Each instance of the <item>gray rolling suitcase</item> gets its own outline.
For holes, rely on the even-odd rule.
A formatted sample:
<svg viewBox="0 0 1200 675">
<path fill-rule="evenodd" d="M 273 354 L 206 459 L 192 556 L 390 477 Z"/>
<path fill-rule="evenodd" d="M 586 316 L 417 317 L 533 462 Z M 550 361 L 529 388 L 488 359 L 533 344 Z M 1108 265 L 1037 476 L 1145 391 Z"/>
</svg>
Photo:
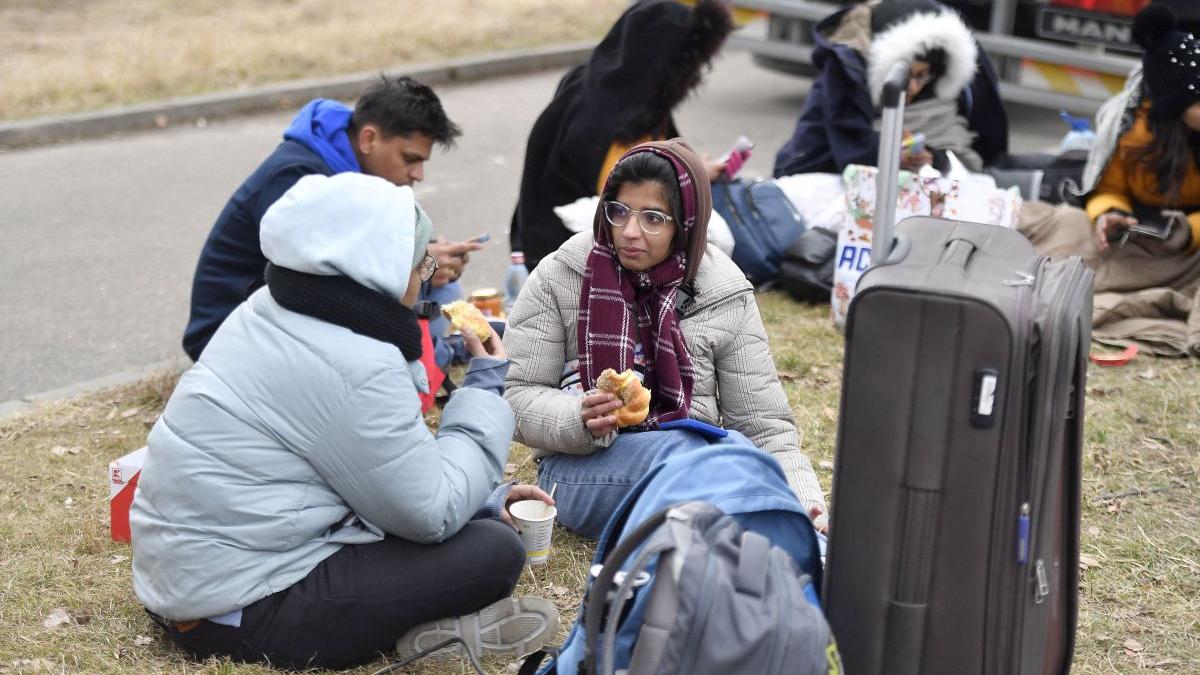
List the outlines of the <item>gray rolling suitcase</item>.
<svg viewBox="0 0 1200 675">
<path fill-rule="evenodd" d="M 827 614 L 849 675 L 940 673 L 1066 673 L 1070 669 L 1077 612 L 1080 475 L 1084 394 L 1092 299 L 1092 274 L 1075 258 L 1056 263 L 1039 256 L 1018 232 L 994 226 L 918 217 L 899 223 L 893 248 L 887 226 L 894 217 L 894 201 L 879 197 L 874 227 L 877 263 L 863 275 L 849 313 L 825 586 Z M 886 90 L 878 195 L 894 191 L 905 69 L 898 69 Z"/>
</svg>

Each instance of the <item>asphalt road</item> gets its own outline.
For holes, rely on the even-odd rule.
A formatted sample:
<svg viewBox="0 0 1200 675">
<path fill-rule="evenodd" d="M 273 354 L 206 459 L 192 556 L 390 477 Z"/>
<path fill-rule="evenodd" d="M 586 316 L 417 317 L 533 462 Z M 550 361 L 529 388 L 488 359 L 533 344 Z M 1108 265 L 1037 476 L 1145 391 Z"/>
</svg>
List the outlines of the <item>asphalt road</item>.
<svg viewBox="0 0 1200 675">
<path fill-rule="evenodd" d="M 186 320 L 191 278 L 197 256 L 212 222 L 231 193 L 278 142 L 291 112 L 211 122 L 202 128 L 188 127 L 0 154 L 0 403 L 182 356 L 179 340 Z M 464 281 L 468 288 L 501 285 L 507 264 L 507 227 L 515 201 L 528 130 L 553 93 L 559 71 L 440 88 L 447 112 L 466 132 L 455 149 L 436 154 L 416 192 L 440 234 L 458 240 L 489 232 L 494 240 L 473 258 Z M 769 175 L 774 152 L 791 133 L 807 81 L 766 71 L 742 54 L 728 54 L 718 61 L 700 92 L 688 101 L 676 117 L 681 130 L 698 149 L 718 156 L 742 133 L 757 141 L 758 149 L 745 170 L 746 175 Z M 1010 111 L 1014 151 L 1036 150 L 1057 142 L 1065 129 L 1052 112 L 1016 107 Z"/>
</svg>

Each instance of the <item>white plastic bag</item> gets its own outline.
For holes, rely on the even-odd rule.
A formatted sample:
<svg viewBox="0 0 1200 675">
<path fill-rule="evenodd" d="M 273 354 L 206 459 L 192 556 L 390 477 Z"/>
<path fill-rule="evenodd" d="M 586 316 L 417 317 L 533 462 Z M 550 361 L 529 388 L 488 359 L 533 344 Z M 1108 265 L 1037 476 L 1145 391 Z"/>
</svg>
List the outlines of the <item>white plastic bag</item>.
<svg viewBox="0 0 1200 675">
<path fill-rule="evenodd" d="M 807 173 L 780 177 L 775 180 L 776 185 L 781 189 L 809 228 L 818 227 L 836 232 L 841 228 L 845 214 L 844 186 L 842 176 L 835 173 Z"/>
</svg>

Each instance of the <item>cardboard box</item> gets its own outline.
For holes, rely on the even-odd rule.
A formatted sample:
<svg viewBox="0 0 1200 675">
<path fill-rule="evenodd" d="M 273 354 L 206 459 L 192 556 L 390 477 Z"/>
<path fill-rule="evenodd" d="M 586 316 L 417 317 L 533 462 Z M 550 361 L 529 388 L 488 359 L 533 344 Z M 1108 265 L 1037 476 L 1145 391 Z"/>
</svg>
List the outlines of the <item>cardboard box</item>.
<svg viewBox="0 0 1200 675">
<path fill-rule="evenodd" d="M 144 446 L 111 462 L 109 466 L 110 494 L 110 528 L 111 536 L 114 541 L 129 542 L 131 538 L 129 515 L 137 484 L 148 448 Z"/>
</svg>

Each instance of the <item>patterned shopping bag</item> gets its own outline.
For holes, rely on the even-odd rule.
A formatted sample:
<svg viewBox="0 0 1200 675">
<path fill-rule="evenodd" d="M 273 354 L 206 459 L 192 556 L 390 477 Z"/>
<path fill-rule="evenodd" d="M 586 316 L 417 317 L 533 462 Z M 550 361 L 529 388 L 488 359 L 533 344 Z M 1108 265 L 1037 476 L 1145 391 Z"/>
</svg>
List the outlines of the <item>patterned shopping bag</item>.
<svg viewBox="0 0 1200 675">
<path fill-rule="evenodd" d="M 998 189 L 990 176 L 974 175 L 962 180 L 918 176 L 908 171 L 900 171 L 898 176 L 896 222 L 915 215 L 930 216 L 1015 228 L 1021 205 L 1021 196 L 1016 188 Z M 842 174 L 845 186 L 846 214 L 845 221 L 839 233 L 831 305 L 832 318 L 837 327 L 842 328 L 859 279 L 871 262 L 873 216 L 875 209 L 877 168 L 850 164 Z"/>
</svg>

